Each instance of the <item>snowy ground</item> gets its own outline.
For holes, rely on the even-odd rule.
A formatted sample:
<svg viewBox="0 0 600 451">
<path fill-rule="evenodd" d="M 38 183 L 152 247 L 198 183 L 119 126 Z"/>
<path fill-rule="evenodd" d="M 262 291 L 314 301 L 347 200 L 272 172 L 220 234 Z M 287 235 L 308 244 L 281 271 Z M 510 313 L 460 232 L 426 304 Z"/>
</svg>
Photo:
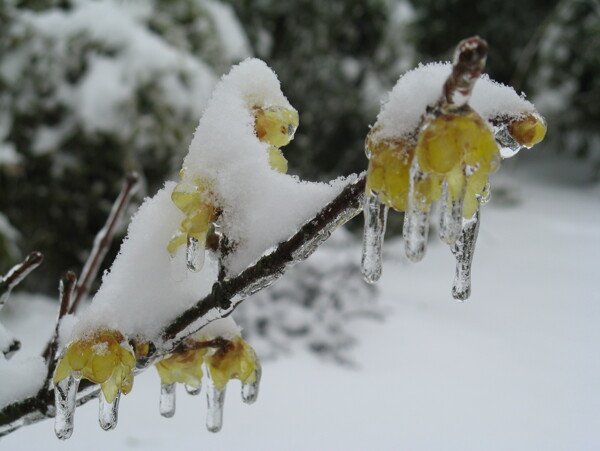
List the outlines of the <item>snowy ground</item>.
<svg viewBox="0 0 600 451">
<path fill-rule="evenodd" d="M 260 397 L 254 406 L 242 405 L 236 383 L 231 385 L 226 404 L 224 428 L 219 434 L 211 434 L 204 428 L 205 398 L 191 397 L 179 391 L 177 415 L 172 419 L 163 419 L 158 412 L 159 376 L 152 370 L 137 378 L 133 392 L 122 399 L 118 429 L 104 433 L 97 424 L 97 402 L 90 402 L 77 411 L 74 436 L 62 444 L 54 436 L 51 420 L 22 429 L 0 440 L 2 450 L 45 449 L 130 449 L 361 450 L 365 449 L 424 450 L 600 450 L 600 398 L 597 387 L 600 376 L 600 304 L 598 272 L 600 261 L 600 189 L 584 185 L 570 169 L 572 161 L 545 162 L 539 153 L 513 170 L 508 165 L 494 182 L 492 203 L 484 208 L 473 273 L 473 296 L 464 304 L 455 303 L 449 295 L 454 264 L 448 249 L 436 240 L 431 245 L 423 262 L 414 266 L 401 257 L 401 242 L 387 243 L 380 301 L 390 310 L 385 323 L 361 322 L 355 331 L 361 342 L 353 354 L 360 368 L 350 369 L 322 362 L 311 355 L 298 353 L 265 365 Z M 42 332 L 52 326 L 40 324 L 39 314 L 6 325 L 15 332 L 25 327 Z M 37 311 L 49 310 L 41 300 Z"/>
</svg>

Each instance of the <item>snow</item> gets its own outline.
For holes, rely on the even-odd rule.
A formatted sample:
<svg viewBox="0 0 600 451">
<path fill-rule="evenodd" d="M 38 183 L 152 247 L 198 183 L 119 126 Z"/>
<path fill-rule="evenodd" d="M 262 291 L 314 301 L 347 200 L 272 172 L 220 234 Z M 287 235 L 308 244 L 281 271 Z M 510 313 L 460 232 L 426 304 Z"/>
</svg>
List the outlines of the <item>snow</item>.
<svg viewBox="0 0 600 451">
<path fill-rule="evenodd" d="M 61 83 L 54 102 L 70 106 L 88 131 L 118 132 L 122 134 L 131 133 L 131 112 L 123 107 L 130 102 L 137 88 L 154 83 L 153 89 L 163 89 L 165 101 L 176 109 L 188 109 L 192 115 L 199 116 L 216 80 L 215 74 L 204 62 L 195 56 L 171 45 L 147 27 L 152 11 L 152 5 L 144 2 L 96 1 L 82 0 L 74 3 L 72 8 L 23 13 L 23 25 L 31 28 L 47 39 L 49 47 L 55 58 L 68 62 L 74 53 L 73 48 L 88 42 L 100 48 L 86 59 L 86 75 L 75 84 Z M 69 123 L 51 137 L 45 136 L 43 128 L 36 140 L 36 147 L 40 152 L 52 148 L 50 140 L 56 142 L 69 132 Z M 237 24 L 224 12 L 213 6 L 213 19 L 219 23 L 218 27 L 233 31 Z M 10 81 L 18 77 L 24 63 L 16 56 L 1 70 Z M 60 69 L 54 67 L 47 77 L 54 78 L 62 76 L 55 72 Z"/>
<path fill-rule="evenodd" d="M 396 138 L 412 134 L 420 123 L 423 114 L 428 106 L 433 106 L 440 98 L 444 82 L 451 72 L 452 63 L 431 63 L 426 65 L 422 65 L 402 75 L 391 92 L 388 100 L 384 103 L 381 111 L 377 118 L 376 125 L 381 127 L 378 135 L 381 139 L 388 138 Z M 469 103 L 473 109 L 484 118 L 488 120 L 507 114 L 518 116 L 526 112 L 535 112 L 534 106 L 522 96 L 518 95 L 512 87 L 506 86 L 492 80 L 484 73 L 476 83 Z"/>
<path fill-rule="evenodd" d="M 230 276 L 236 275 L 263 255 L 266 250 L 292 235 L 298 228 L 341 191 L 349 180 L 344 178 L 337 179 L 329 184 L 300 181 L 297 177 L 279 173 L 271 169 L 268 162 L 268 144 L 259 141 L 254 132 L 253 107 L 264 107 L 277 106 L 293 109 L 281 91 L 279 82 L 274 72 L 261 60 L 250 58 L 235 66 L 216 87 L 198 126 L 183 165 L 187 175 L 210 181 L 211 190 L 223 212 L 220 221 L 223 233 L 238 245 L 225 261 Z"/>
<path fill-rule="evenodd" d="M 259 141 L 254 132 L 253 107 L 277 105 L 292 108 L 281 92 L 276 75 L 261 60 L 249 59 L 234 68 L 217 86 L 197 129 L 184 164 L 187 175 L 210 181 L 212 195 L 223 212 L 220 221 L 222 232 L 238 245 L 227 259 L 230 275 L 240 272 L 279 242 L 289 237 L 317 211 L 339 193 L 347 180 L 341 178 L 329 184 L 302 182 L 296 177 L 278 173 L 270 168 L 267 156 L 268 145 Z M 175 182 L 167 182 L 164 188 L 151 199 L 146 199 L 132 220 L 120 251 L 109 272 L 105 275 L 90 307 L 73 328 L 72 339 L 77 339 L 99 328 L 118 330 L 129 338 L 138 337 L 155 342 L 164 327 L 179 314 L 209 293 L 216 278 L 216 263 L 211 260 L 199 274 L 184 270 L 184 278 L 176 274 L 176 264 L 167 251 L 167 244 L 178 229 L 185 215 L 170 201 Z M 181 261 L 185 254 L 180 252 L 174 258 Z M 61 341 L 66 338 L 62 330 Z"/>
<path fill-rule="evenodd" d="M 35 394 L 42 387 L 47 371 L 45 363 L 42 357 L 37 357 L 23 358 L 18 353 L 12 358 L 7 361 L 0 352 L 0 381 L 10 381 L 10 390 L 4 389 L 0 391 L 0 408 L 8 404 Z"/>
<path fill-rule="evenodd" d="M 240 23 L 237 18 L 231 5 L 215 1 L 205 1 L 204 6 L 212 17 L 219 36 L 226 36 L 227 38 L 223 40 L 223 47 L 227 60 L 232 61 L 237 61 L 245 59 L 251 55 L 251 46 Z"/>
<path fill-rule="evenodd" d="M 0 326 L 0 354 L 9 348 L 15 338 L 10 331 L 8 331 L 1 323 Z"/>
<path fill-rule="evenodd" d="M 201 273 L 193 273 L 189 272 L 182 281 L 173 277 L 171 259 L 166 247 L 173 233 L 178 227 L 184 216 L 171 201 L 171 193 L 175 183 L 169 182 L 154 197 L 145 201 L 134 216 L 129 226 L 127 235 L 109 272 L 104 275 L 101 286 L 94 297 L 90 308 L 83 313 L 79 322 L 74 328 L 73 336 L 78 337 L 98 328 L 106 328 L 118 330 L 130 338 L 138 336 L 149 339 L 155 339 L 166 324 L 184 310 L 209 293 L 216 276 L 216 264 L 212 262 L 206 265 Z"/>
<path fill-rule="evenodd" d="M 121 400 L 118 427 L 108 435 L 97 426 L 98 406 L 93 401 L 78 409 L 73 437 L 65 443 L 55 439 L 51 420 L 30 426 L 2 438 L 2 450 L 43 449 L 189 449 L 200 446 L 210 449 L 362 450 L 366 449 L 455 450 L 536 450 L 553 451 L 597 449 L 599 442 L 600 396 L 596 388 L 600 373 L 597 345 L 600 339 L 597 268 L 600 251 L 600 187 L 585 185 L 573 159 L 550 161 L 541 148 L 520 155 L 518 166 L 506 165 L 493 182 L 492 202 L 482 209 L 482 224 L 474 261 L 472 299 L 459 305 L 450 296 L 455 261 L 445 245 L 433 239 L 426 259 L 417 265 L 405 262 L 401 241 L 386 242 L 380 302 L 390 313 L 384 323 L 356 322 L 354 331 L 360 342 L 353 355 L 360 368 L 352 369 L 322 361 L 302 352 L 264 364 L 260 396 L 252 407 L 241 403 L 236 382 L 228 388 L 223 429 L 219 434 L 209 434 L 204 427 L 206 398 L 188 396 L 178 387 L 177 412 L 171 421 L 158 414 L 159 378 L 153 369 L 136 377 L 133 392 Z M 36 334 L 42 316 L 24 314 L 5 324 L 17 335 L 44 341 L 46 336 Z M 360 245 L 356 244 L 353 259 L 360 260 Z M 36 312 L 48 311 L 37 306 Z"/>
</svg>

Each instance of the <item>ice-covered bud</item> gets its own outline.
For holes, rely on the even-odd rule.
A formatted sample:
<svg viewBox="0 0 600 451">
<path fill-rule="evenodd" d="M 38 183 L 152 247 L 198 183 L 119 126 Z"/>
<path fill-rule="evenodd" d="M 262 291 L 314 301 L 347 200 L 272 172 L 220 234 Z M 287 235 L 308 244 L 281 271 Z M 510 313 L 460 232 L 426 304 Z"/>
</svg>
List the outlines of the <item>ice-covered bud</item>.
<svg viewBox="0 0 600 451">
<path fill-rule="evenodd" d="M 280 152 L 279 148 L 288 144 L 293 138 L 299 123 L 299 117 L 297 111 L 287 108 L 279 106 L 271 106 L 263 108 L 255 107 L 255 124 L 256 134 L 261 142 L 265 142 L 269 144 L 269 161 L 271 168 L 279 172 L 286 173 L 288 168 L 287 161 Z"/>
<path fill-rule="evenodd" d="M 202 349 L 192 349 L 179 353 L 175 353 L 155 364 L 155 366 L 160 376 L 162 384 L 184 383 L 193 388 L 200 388 L 203 375 L 202 365 L 207 351 L 207 347 Z"/>
<path fill-rule="evenodd" d="M 435 117 L 426 122 L 419 133 L 416 151 L 419 167 L 426 173 L 444 177 L 448 187 L 446 202 L 453 203 L 462 203 L 464 197 L 463 215 L 466 219 L 472 217 L 478 205 L 477 196 L 481 196 L 488 180 L 488 174 L 498 169 L 500 162 L 500 150 L 490 127 L 478 114 L 471 110 L 464 114 L 442 114 Z M 430 202 L 438 199 L 430 195 L 426 201 Z"/>
<path fill-rule="evenodd" d="M 176 185 L 172 193 L 171 198 L 174 204 L 186 215 L 180 225 L 179 229 L 172 237 L 167 246 L 167 250 L 171 255 L 175 255 L 178 248 L 182 245 L 187 245 L 191 240 L 197 247 L 199 252 L 204 252 L 204 246 L 209 228 L 211 223 L 215 222 L 217 217 L 216 209 L 213 203 L 209 187 L 209 183 L 204 180 L 192 177 L 187 174 L 183 169 L 180 174 L 182 181 Z"/>
<path fill-rule="evenodd" d="M 215 387 L 219 390 L 223 390 L 230 379 L 238 379 L 244 384 L 252 383 L 256 382 L 260 371 L 260 366 L 256 354 L 250 345 L 244 341 L 241 337 L 236 337 L 230 340 L 223 340 L 223 344 L 205 357 L 205 362 L 211 378 Z"/>
<path fill-rule="evenodd" d="M 256 109 L 255 118 L 255 124 L 257 136 L 262 142 L 267 142 L 273 146 L 280 147 L 287 145 L 293 138 L 296 130 L 299 124 L 299 117 L 297 111 L 288 108 L 277 106 L 271 106 L 269 107 Z"/>
<path fill-rule="evenodd" d="M 92 333 L 70 343 L 67 347 L 55 371 L 53 381 L 56 384 L 72 375 L 84 378 L 101 385 L 102 391 L 107 402 L 112 403 L 120 392 L 127 394 L 131 391 L 133 383 L 133 372 L 136 362 L 135 356 L 132 348 L 120 332 L 106 329 L 99 329 Z"/>
<path fill-rule="evenodd" d="M 374 128 L 367 137 L 365 146 L 369 160 L 366 188 L 368 192 L 376 194 L 379 201 L 387 206 L 399 211 L 405 211 L 407 207 L 409 189 L 410 169 L 415 149 L 405 140 L 377 139 L 377 129 Z"/>
<path fill-rule="evenodd" d="M 544 139 L 547 127 L 543 118 L 536 114 L 528 114 L 523 117 L 512 122 L 508 127 L 509 133 L 514 140 L 521 145 L 530 148 Z"/>
</svg>

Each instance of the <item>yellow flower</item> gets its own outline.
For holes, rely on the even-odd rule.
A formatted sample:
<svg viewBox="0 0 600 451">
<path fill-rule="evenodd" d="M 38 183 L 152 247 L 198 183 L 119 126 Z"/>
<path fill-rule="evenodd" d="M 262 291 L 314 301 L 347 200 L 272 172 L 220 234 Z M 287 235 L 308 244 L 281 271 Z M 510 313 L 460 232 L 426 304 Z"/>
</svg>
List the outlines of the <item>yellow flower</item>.
<svg viewBox="0 0 600 451">
<path fill-rule="evenodd" d="M 279 172 L 286 173 L 288 168 L 287 161 L 279 149 L 288 144 L 293 138 L 299 123 L 299 119 L 297 111 L 277 106 L 263 108 L 255 107 L 255 126 L 256 134 L 260 141 L 270 144 L 269 151 L 269 161 L 271 168 Z"/>
<path fill-rule="evenodd" d="M 184 352 L 177 352 L 155 364 L 163 384 L 184 383 L 195 388 L 200 387 L 203 375 L 202 364 L 206 365 L 216 389 L 223 390 L 230 379 L 238 379 L 243 383 L 251 383 L 256 382 L 259 365 L 257 357 L 253 349 L 240 336 L 230 340 L 220 337 L 203 340 L 188 340 L 184 346 Z"/>
<path fill-rule="evenodd" d="M 545 136 L 547 127 L 543 118 L 533 114 L 528 114 L 523 117 L 511 123 L 508 128 L 509 133 L 513 139 L 523 146 L 530 148 L 534 145 L 542 141 Z"/>
<path fill-rule="evenodd" d="M 110 404 L 115 400 L 118 390 L 127 395 L 131 390 L 133 383 L 133 371 L 136 361 L 132 348 L 124 339 L 123 335 L 119 332 L 106 329 L 100 329 L 91 334 L 69 344 L 56 368 L 53 380 L 55 384 L 75 373 L 77 375 L 100 385 L 105 398 Z"/>
<path fill-rule="evenodd" d="M 167 251 L 171 254 L 175 254 L 178 247 L 187 243 L 189 237 L 195 238 L 199 243 L 200 248 L 204 247 L 210 224 L 216 221 L 217 212 L 215 207 L 210 200 L 211 196 L 208 183 L 201 179 L 195 179 L 187 175 L 184 169 L 180 174 L 182 181 L 175 186 L 171 196 L 172 201 L 185 215 L 179 229 L 172 237 L 167 246 Z"/>
<path fill-rule="evenodd" d="M 191 349 L 181 353 L 175 353 L 155 364 L 161 379 L 162 384 L 184 383 L 192 387 L 196 388 L 200 387 L 203 375 L 202 366 L 207 349 Z"/>
<path fill-rule="evenodd" d="M 240 337 L 236 337 L 235 339 L 226 341 L 225 345 L 218 348 L 212 353 L 205 357 L 205 362 L 215 387 L 220 390 L 224 389 L 228 381 L 232 379 L 238 379 L 243 383 L 252 383 L 256 381 L 259 366 L 257 357 L 253 349 Z"/>
</svg>

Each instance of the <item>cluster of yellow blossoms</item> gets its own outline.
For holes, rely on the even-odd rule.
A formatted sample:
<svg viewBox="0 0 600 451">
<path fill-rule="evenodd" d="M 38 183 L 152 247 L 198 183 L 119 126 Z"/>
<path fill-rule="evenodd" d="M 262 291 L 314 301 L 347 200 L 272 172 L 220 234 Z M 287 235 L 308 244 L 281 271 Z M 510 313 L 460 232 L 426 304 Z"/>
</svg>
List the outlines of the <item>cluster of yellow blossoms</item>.
<svg viewBox="0 0 600 451">
<path fill-rule="evenodd" d="M 183 169 L 180 173 L 181 182 L 177 184 L 172 193 L 172 202 L 186 215 L 179 228 L 167 245 L 168 252 L 173 256 L 179 247 L 188 243 L 190 239 L 195 239 L 200 249 L 204 247 L 211 223 L 215 222 L 218 214 L 214 198 L 210 190 L 209 182 L 192 176 Z M 257 107 L 253 108 L 255 120 L 255 133 L 259 140 L 269 144 L 269 163 L 272 169 L 285 174 L 288 168 L 287 161 L 282 154 L 279 148 L 286 145 L 292 140 L 299 122 L 298 113 L 294 110 L 277 106 L 263 108 Z"/>
<path fill-rule="evenodd" d="M 133 369 L 135 368 L 136 360 L 132 347 L 126 342 L 122 334 L 117 331 L 101 329 L 69 344 L 56 368 L 53 380 L 54 385 L 70 376 L 78 378 L 85 378 L 100 385 L 106 401 L 112 404 L 119 391 L 126 395 L 131 391 L 133 383 Z"/>
<path fill-rule="evenodd" d="M 162 384 L 184 383 L 191 387 L 196 388 L 200 387 L 203 373 L 201 364 L 205 363 L 215 387 L 219 390 L 223 390 L 230 379 L 238 379 L 243 383 L 252 383 L 256 382 L 259 369 L 258 359 L 253 349 L 240 337 L 229 340 L 220 337 L 213 340 L 200 341 L 186 340 L 186 351 L 173 354 L 169 357 L 160 361 L 155 365 L 159 373 Z"/>
<path fill-rule="evenodd" d="M 463 218 L 471 218 L 477 209 L 479 196 L 484 197 L 489 175 L 499 167 L 500 159 L 499 147 L 489 126 L 475 111 L 469 110 L 464 113 L 443 113 L 426 121 L 420 129 L 415 146 L 409 139 L 378 139 L 380 128 L 376 125 L 366 138 L 366 147 L 369 160 L 367 179 L 367 191 L 376 194 L 380 202 L 399 211 L 406 211 L 412 194 L 412 202 L 419 210 L 427 212 L 433 202 L 441 198 L 443 181 L 447 180 L 449 201 L 463 200 Z M 531 147 L 545 137 L 546 127 L 543 119 L 532 114 L 528 114 L 508 124 L 508 133 L 520 146 Z M 416 156 L 419 170 L 413 172 L 413 190 L 411 194 L 411 167 Z"/>
</svg>

